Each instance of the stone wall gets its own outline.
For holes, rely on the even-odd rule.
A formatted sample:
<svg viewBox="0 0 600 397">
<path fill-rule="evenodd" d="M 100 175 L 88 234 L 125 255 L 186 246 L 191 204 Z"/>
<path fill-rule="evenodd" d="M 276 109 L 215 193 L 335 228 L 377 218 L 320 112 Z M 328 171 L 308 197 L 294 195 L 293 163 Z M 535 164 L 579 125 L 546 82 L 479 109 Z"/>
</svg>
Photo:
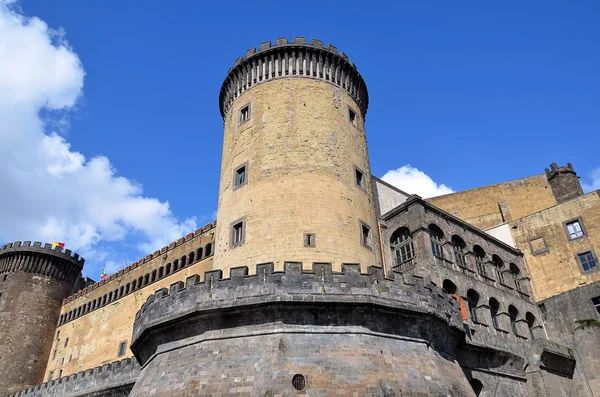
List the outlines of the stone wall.
<svg viewBox="0 0 600 397">
<path fill-rule="evenodd" d="M 132 355 L 129 349 L 135 313 L 148 296 L 156 289 L 187 278 L 191 274 L 212 270 L 212 257 L 214 250 L 214 225 L 209 224 L 195 234 L 191 234 L 138 261 L 122 270 L 66 299 L 61 311 L 59 323 L 54 334 L 54 345 L 45 369 L 44 380 L 54 379 L 108 363 L 118 359 L 119 345 L 124 342 L 126 346 L 124 356 Z"/>
<path fill-rule="evenodd" d="M 10 395 L 5 397 L 43 397 L 47 396 L 64 397 L 127 397 L 129 394 L 140 372 L 140 367 L 135 359 L 127 358 L 122 360 L 113 362 L 102 366 L 79 372 L 75 374 L 41 384 Z"/>
<path fill-rule="evenodd" d="M 510 223 L 512 233 L 516 244 L 524 253 L 529 272 L 533 281 L 534 292 L 536 300 L 542 300 L 560 293 L 600 280 L 600 263 L 597 258 L 600 251 L 600 197 L 598 192 L 592 192 L 547 209 L 516 220 Z M 592 251 L 596 260 L 596 267 L 590 271 L 584 271 L 576 254 Z M 571 239 L 566 227 L 565 222 L 578 219 L 583 227 L 583 237 Z"/>
<path fill-rule="evenodd" d="M 452 214 L 481 229 L 487 229 L 500 224 L 511 221 L 555 205 L 557 203 L 545 174 L 529 177 L 472 189 L 428 199 L 427 201 L 440 208 Z"/>
</svg>

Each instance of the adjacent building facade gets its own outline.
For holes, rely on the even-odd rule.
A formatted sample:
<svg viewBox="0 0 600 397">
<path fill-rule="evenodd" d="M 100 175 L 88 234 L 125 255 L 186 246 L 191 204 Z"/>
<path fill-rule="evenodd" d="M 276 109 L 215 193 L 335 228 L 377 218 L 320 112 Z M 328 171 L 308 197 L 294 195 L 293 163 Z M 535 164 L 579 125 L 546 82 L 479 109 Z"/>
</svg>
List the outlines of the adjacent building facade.
<svg viewBox="0 0 600 397">
<path fill-rule="evenodd" d="M 184 396 L 188 395 L 289 396 L 592 396 L 600 391 L 596 358 L 600 288 L 597 284 L 598 193 L 583 194 L 572 166 L 554 166 L 544 174 L 426 200 L 404 192 L 371 175 L 364 124 L 369 102 L 366 85 L 356 66 L 333 46 L 298 38 L 266 42 L 239 58 L 228 72 L 219 96 L 224 134 L 217 221 L 207 225 L 91 286 L 81 281 L 82 259 L 40 244 L 11 243 L 0 249 L 0 396 Z"/>
</svg>

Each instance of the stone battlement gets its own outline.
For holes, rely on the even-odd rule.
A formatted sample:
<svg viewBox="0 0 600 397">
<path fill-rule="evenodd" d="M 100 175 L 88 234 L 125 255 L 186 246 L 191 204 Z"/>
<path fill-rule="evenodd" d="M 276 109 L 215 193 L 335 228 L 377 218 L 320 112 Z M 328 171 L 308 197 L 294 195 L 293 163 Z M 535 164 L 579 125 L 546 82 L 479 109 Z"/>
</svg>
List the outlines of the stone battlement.
<svg viewBox="0 0 600 397">
<path fill-rule="evenodd" d="M 68 396 L 83 394 L 92 396 L 94 391 L 107 391 L 112 389 L 132 387 L 136 380 L 140 372 L 140 366 L 134 358 L 127 358 L 125 359 L 84 371 L 54 380 L 5 396 L 6 397 L 18 397 L 22 396 L 37 397 L 52 395 L 61 396 Z"/>
<path fill-rule="evenodd" d="M 342 272 L 332 272 L 331 263 L 315 263 L 311 271 L 304 271 L 300 262 L 285 262 L 284 272 L 275 272 L 273 263 L 260 264 L 256 266 L 256 275 L 248 275 L 248 267 L 231 268 L 229 279 L 223 279 L 221 270 L 206 272 L 201 282 L 199 274 L 188 277 L 186 283 L 178 282 L 151 295 L 136 314 L 131 348 L 140 362 L 145 363 L 154 353 L 157 347 L 148 335 L 152 333 L 152 329 L 168 323 L 175 324 L 191 316 L 216 311 L 239 310 L 245 308 L 268 305 L 318 305 L 322 308 L 351 305 L 353 311 L 362 306 L 378 307 L 382 310 L 424 314 L 464 333 L 457 302 L 427 278 L 395 273 L 393 278 L 385 277 L 381 268 L 371 266 L 366 273 L 360 273 L 360 264 L 342 264 Z M 196 332 L 189 326 L 188 331 L 192 333 Z"/>
<path fill-rule="evenodd" d="M 565 166 L 558 167 L 556 163 L 552 163 L 550 167 L 552 167 L 550 169 L 546 168 L 545 171 L 548 180 L 555 178 L 558 174 L 562 174 L 567 173 L 576 175 L 576 173 L 571 163 L 567 163 L 567 165 Z"/>
<path fill-rule="evenodd" d="M 178 240 L 174 241 L 151 254 L 148 254 L 146 257 L 142 258 L 128 266 L 109 276 L 107 278 L 85 288 L 70 296 L 63 300 L 63 305 L 72 301 L 123 275 L 128 273 L 132 270 L 141 266 L 177 247 L 187 242 L 200 235 L 216 228 L 217 222 L 216 220 L 212 223 L 207 224 L 202 228 L 196 229 L 193 233 L 189 233 L 184 237 L 179 238 Z"/>
<path fill-rule="evenodd" d="M 71 250 L 67 249 L 63 251 L 59 248 L 52 249 L 52 244 L 47 243 L 35 242 L 32 245 L 31 241 L 24 241 L 26 242 L 16 241 L 18 242 L 8 243 L 0 248 L 0 256 L 4 256 L 6 254 L 16 252 L 20 253 L 23 252 L 30 252 L 48 254 L 65 259 L 76 265 L 81 269 L 84 265 L 85 259 L 80 257 L 77 253 L 73 253 Z"/>
<path fill-rule="evenodd" d="M 365 117 L 368 109 L 368 94 L 365 82 L 355 66 L 343 52 L 338 52 L 337 48 L 330 44 L 324 47 L 322 41 L 314 39 L 308 44 L 304 37 L 295 37 L 292 42 L 286 38 L 278 38 L 273 46 L 270 41 L 262 43 L 258 49 L 254 48 L 247 50 L 244 57 L 239 57 L 230 69 L 221 89 L 219 98 L 221 114 L 224 118 L 234 100 L 244 92 L 257 84 L 279 78 L 300 77 L 308 77 L 326 81 L 346 90 L 349 95 L 356 101 Z"/>
</svg>

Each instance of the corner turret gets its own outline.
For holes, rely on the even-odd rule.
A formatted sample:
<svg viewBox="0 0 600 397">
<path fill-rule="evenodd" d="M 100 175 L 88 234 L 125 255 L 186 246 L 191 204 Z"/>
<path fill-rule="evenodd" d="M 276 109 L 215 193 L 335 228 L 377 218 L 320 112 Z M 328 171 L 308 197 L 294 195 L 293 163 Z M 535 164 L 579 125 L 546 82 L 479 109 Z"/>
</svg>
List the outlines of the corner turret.
<svg viewBox="0 0 600 397">
<path fill-rule="evenodd" d="M 575 198 L 584 194 L 578 177 L 571 163 L 567 163 L 567 166 L 558 167 L 556 163 L 552 163 L 549 170 L 547 167 L 545 170 L 546 177 L 550 185 L 557 202 L 559 204 Z"/>
</svg>

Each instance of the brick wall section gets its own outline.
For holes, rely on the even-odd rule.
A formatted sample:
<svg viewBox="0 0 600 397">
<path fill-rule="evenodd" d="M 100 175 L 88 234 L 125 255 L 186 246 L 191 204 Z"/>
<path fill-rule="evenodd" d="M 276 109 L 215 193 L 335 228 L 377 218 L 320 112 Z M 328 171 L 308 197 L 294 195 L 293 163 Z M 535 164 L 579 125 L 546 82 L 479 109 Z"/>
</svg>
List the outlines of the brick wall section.
<svg viewBox="0 0 600 397">
<path fill-rule="evenodd" d="M 561 204 L 516 220 L 510 223 L 511 230 L 515 243 L 524 253 L 529 272 L 532 278 L 535 296 L 536 300 L 542 300 L 554 295 L 577 288 L 581 285 L 589 284 L 600 280 L 600 263 L 597 258 L 600 253 L 600 197 L 597 192 L 592 192 Z M 584 273 L 576 254 L 592 250 L 595 254 L 597 266 L 594 270 Z M 584 229 L 584 237 L 571 240 L 563 223 L 577 218 L 582 222 Z M 529 242 L 538 238 L 543 238 L 548 250 L 535 255 Z"/>
<path fill-rule="evenodd" d="M 556 163 L 552 163 L 550 168 L 545 170 L 547 178 L 558 203 L 562 203 L 575 198 L 584 194 L 576 173 L 570 162 L 566 166 L 558 167 Z"/>
<path fill-rule="evenodd" d="M 428 199 L 427 201 L 481 229 L 487 229 L 509 221 L 503 218 L 501 207 L 504 207 L 505 211 L 509 210 L 512 219 L 517 219 L 552 206 L 557 203 L 545 174 L 524 178 L 486 186 Z"/>
</svg>

